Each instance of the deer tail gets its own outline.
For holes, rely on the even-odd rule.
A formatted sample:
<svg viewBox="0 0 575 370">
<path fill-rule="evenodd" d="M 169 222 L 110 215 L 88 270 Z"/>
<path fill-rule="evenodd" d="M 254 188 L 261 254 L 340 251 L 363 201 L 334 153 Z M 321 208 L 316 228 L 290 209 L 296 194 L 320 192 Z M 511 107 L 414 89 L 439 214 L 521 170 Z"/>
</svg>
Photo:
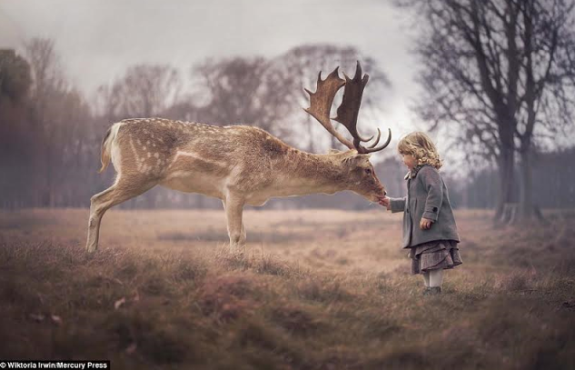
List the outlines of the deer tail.
<svg viewBox="0 0 575 370">
<path fill-rule="evenodd" d="M 118 130 L 113 130 L 116 125 L 112 125 L 108 130 L 102 142 L 101 151 L 101 160 L 102 166 L 98 172 L 98 173 L 102 173 L 108 166 L 111 160 L 111 146 L 114 139 L 116 135 Z"/>
<path fill-rule="evenodd" d="M 101 160 L 102 166 L 98 172 L 98 173 L 102 173 L 108 166 L 111 159 L 110 148 L 109 142 L 111 141 L 111 134 L 112 128 L 109 128 L 103 140 L 101 148 Z"/>
</svg>

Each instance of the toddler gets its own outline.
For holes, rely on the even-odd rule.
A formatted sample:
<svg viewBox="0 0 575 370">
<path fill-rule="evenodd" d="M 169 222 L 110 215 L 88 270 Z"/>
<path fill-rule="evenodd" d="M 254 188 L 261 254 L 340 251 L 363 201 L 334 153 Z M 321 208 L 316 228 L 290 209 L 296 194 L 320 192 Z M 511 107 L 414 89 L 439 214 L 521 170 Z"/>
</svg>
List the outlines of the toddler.
<svg viewBox="0 0 575 370">
<path fill-rule="evenodd" d="M 403 198 L 395 198 L 383 197 L 379 203 L 392 212 L 404 212 L 403 223 L 403 248 L 409 249 L 413 274 L 422 274 L 425 282 L 424 295 L 437 294 L 441 293 L 441 287 L 443 279 L 443 270 L 462 264 L 458 249 L 459 237 L 446 186 L 438 171 L 442 164 L 435 146 L 430 138 L 424 132 L 412 132 L 405 137 L 398 143 L 398 150 L 409 171 L 405 177 L 407 181 L 407 196 Z"/>
</svg>

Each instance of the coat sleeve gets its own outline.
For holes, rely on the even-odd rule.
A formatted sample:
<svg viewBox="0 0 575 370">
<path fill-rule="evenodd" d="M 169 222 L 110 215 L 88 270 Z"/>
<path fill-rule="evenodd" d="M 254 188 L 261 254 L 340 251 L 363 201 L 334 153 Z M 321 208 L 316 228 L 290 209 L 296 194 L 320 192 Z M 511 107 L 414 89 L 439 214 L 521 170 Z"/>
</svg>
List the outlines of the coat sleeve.
<svg viewBox="0 0 575 370">
<path fill-rule="evenodd" d="M 421 179 L 427 192 L 427 196 L 424 211 L 422 217 L 433 221 L 437 221 L 443 200 L 443 185 L 442 180 L 437 170 L 426 166 L 422 171 L 421 175 Z"/>
<path fill-rule="evenodd" d="M 390 209 L 392 213 L 403 212 L 405 209 L 406 196 L 402 198 L 390 198 Z"/>
</svg>

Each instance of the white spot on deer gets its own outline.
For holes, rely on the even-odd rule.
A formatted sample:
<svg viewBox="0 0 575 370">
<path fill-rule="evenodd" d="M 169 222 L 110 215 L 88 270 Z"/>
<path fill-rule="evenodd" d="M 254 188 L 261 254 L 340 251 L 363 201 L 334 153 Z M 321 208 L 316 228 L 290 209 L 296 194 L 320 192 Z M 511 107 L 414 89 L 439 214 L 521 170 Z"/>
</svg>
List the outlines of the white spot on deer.
<svg viewBox="0 0 575 370">
<path fill-rule="evenodd" d="M 154 153 L 154 157 L 157 158 L 159 158 L 159 153 Z"/>
</svg>

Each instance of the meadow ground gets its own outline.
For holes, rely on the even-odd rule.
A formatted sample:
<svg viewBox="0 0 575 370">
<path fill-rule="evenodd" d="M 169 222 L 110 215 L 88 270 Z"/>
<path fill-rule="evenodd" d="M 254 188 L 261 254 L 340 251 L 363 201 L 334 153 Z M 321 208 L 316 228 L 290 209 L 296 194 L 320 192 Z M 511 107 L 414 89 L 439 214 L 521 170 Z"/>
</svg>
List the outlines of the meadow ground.
<svg viewBox="0 0 575 370">
<path fill-rule="evenodd" d="M 88 211 L 71 209 L 0 212 L 0 359 L 110 359 L 113 369 L 566 369 L 575 369 L 575 210 L 546 212 L 548 223 L 493 229 L 488 211 L 456 211 L 462 241 L 460 248 L 464 264 L 446 273 L 442 296 L 422 297 L 422 277 L 410 275 L 410 263 L 401 247 L 401 216 L 378 211 L 350 212 L 324 210 L 264 211 L 245 211 L 248 244 L 244 258 L 236 258 L 228 252 L 223 211 L 109 211 L 103 219 L 99 250 L 91 257 L 84 252 Z"/>
</svg>

